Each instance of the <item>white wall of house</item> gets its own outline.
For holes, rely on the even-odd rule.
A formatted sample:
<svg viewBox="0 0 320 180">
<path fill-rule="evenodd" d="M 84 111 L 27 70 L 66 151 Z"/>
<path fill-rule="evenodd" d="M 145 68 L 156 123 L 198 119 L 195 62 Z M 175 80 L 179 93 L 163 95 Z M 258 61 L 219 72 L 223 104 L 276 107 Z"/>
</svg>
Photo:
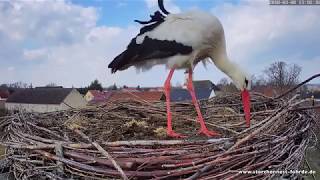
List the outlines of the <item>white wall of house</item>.
<svg viewBox="0 0 320 180">
<path fill-rule="evenodd" d="M 89 91 L 85 94 L 84 98 L 87 102 L 91 101 L 94 97 L 92 93 Z"/>
<path fill-rule="evenodd" d="M 69 107 L 64 104 L 28 104 L 16 103 L 6 102 L 5 104 L 5 108 L 9 110 L 24 110 L 28 112 L 51 112 L 56 111 L 69 109 Z"/>
<path fill-rule="evenodd" d="M 74 108 L 78 108 L 85 107 L 87 104 L 87 102 L 81 94 L 75 89 L 74 88 L 64 100 L 64 101 L 63 105 L 64 104 L 68 106 L 70 106 Z"/>
<path fill-rule="evenodd" d="M 216 95 L 214 90 L 212 90 L 210 94 L 209 98 L 215 97 Z"/>
<path fill-rule="evenodd" d="M 28 112 L 41 112 L 39 113 L 46 112 L 51 112 L 55 111 L 66 110 L 72 108 L 80 108 L 85 107 L 87 103 L 81 94 L 75 89 L 73 89 L 67 96 L 61 104 L 32 104 L 18 103 L 6 102 L 5 104 L 5 108 L 9 110 L 18 110 L 22 109 Z"/>
<path fill-rule="evenodd" d="M 0 97 L 0 109 L 4 109 L 5 107 L 5 105 L 6 99 L 1 99 Z"/>
</svg>

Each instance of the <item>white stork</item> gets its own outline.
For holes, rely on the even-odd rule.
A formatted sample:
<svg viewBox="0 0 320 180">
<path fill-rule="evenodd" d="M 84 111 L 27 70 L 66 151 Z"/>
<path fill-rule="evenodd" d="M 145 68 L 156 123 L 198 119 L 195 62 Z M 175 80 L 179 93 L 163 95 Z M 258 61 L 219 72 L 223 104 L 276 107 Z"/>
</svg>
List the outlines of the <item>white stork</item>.
<svg viewBox="0 0 320 180">
<path fill-rule="evenodd" d="M 226 45 L 223 27 L 217 18 L 209 13 L 198 11 L 193 11 L 176 14 L 171 14 L 163 7 L 163 0 L 158 0 L 159 7 L 164 14 L 157 11 L 151 16 L 151 20 L 146 22 L 135 21 L 145 25 L 140 30 L 139 34 L 131 40 L 126 50 L 116 57 L 108 66 L 113 74 L 118 70 L 124 70 L 134 65 L 137 69 L 150 69 L 153 65 L 164 64 L 171 70 L 164 84 L 164 89 L 166 97 L 167 115 L 167 135 L 173 137 L 184 137 L 173 131 L 172 124 L 172 117 L 170 109 L 170 81 L 175 69 L 185 69 L 189 73 L 187 83 L 187 87 L 191 95 L 193 103 L 197 112 L 199 122 L 201 126 L 200 132 L 210 137 L 219 134 L 216 132 L 208 130 L 203 119 L 198 102 L 196 98 L 192 81 L 192 75 L 194 67 L 200 62 L 210 58 L 217 67 L 231 78 L 238 89 L 242 91 L 242 98 L 247 126 L 250 126 L 250 106 L 248 89 L 250 89 L 250 82 L 248 76 L 235 64 L 229 60 L 226 51 Z"/>
</svg>

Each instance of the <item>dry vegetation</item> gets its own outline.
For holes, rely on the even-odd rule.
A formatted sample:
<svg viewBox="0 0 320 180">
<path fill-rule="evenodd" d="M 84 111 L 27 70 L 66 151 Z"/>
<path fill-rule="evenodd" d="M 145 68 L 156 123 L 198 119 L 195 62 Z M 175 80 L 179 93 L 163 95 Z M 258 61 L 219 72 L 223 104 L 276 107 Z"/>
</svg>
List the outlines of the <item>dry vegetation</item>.
<svg viewBox="0 0 320 180">
<path fill-rule="evenodd" d="M 30 179 L 49 178 L 62 179 L 69 178 L 82 179 L 117 178 L 142 179 L 176 179 L 181 178 L 198 179 L 224 179 L 228 178 L 239 179 L 246 179 L 269 178 L 270 174 L 257 174 L 249 175 L 236 173 L 240 170 L 283 170 L 288 169 L 299 170 L 303 162 L 305 149 L 312 138 L 311 127 L 317 118 L 313 110 L 309 110 L 309 100 L 299 100 L 296 95 L 289 100 L 280 99 L 274 100 L 259 94 L 252 94 L 252 124 L 251 128 L 246 128 L 240 97 L 234 93 L 201 102 L 201 107 L 209 129 L 218 131 L 221 136 L 210 139 L 203 136 L 197 135 L 198 125 L 195 120 L 197 116 L 191 103 L 177 103 L 172 106 L 174 127 L 177 132 L 190 136 L 184 140 L 171 140 L 165 135 L 166 121 L 166 109 L 164 103 L 152 103 L 133 101 L 113 103 L 93 108 L 40 114 L 32 113 L 21 113 L 2 118 L 0 123 L 1 131 L 4 132 L 2 144 L 8 147 L 7 158 L 11 160 L 13 173 L 17 179 Z"/>
</svg>

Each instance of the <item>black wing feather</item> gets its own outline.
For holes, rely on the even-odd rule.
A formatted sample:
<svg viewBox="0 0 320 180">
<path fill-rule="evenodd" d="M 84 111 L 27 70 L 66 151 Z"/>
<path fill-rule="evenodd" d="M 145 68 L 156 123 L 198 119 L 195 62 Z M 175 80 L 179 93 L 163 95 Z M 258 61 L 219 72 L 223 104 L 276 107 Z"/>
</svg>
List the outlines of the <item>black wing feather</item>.
<svg viewBox="0 0 320 180">
<path fill-rule="evenodd" d="M 179 54 L 185 55 L 192 52 L 192 47 L 184 45 L 175 41 L 163 40 L 151 39 L 147 35 L 141 45 L 136 43 L 136 38 L 132 39 L 126 50 L 116 57 L 108 66 L 111 70 L 112 74 L 118 70 L 122 70 L 126 69 L 131 66 L 136 64 L 140 64 L 146 61 L 153 59 L 161 59 L 170 57 Z"/>
<path fill-rule="evenodd" d="M 138 64 L 143 64 L 143 62 L 152 59 L 158 59 L 165 58 L 179 54 L 188 54 L 192 52 L 192 47 L 184 45 L 175 41 L 162 40 L 152 39 L 147 36 L 143 40 L 142 44 L 136 44 L 136 37 L 150 31 L 154 30 L 156 28 L 165 21 L 165 17 L 158 10 L 154 14 L 150 16 L 152 20 L 146 21 L 135 21 L 141 24 L 148 24 L 141 28 L 139 34 L 134 38 L 130 42 L 126 50 L 116 57 L 114 59 L 108 66 L 111 70 L 112 74 L 118 70 L 122 70 L 126 69 L 132 65 Z M 163 12 L 164 7 L 163 6 L 163 2 L 159 2 L 159 6 Z M 160 7 L 162 3 L 162 8 Z"/>
</svg>

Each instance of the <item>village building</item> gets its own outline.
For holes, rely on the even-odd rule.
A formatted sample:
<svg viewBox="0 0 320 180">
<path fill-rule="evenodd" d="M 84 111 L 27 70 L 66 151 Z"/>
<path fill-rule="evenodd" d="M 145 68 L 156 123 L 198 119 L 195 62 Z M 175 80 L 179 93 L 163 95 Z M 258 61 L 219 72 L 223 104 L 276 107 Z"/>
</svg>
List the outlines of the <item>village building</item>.
<svg viewBox="0 0 320 180">
<path fill-rule="evenodd" d="M 85 95 L 84 97 L 87 102 L 95 101 L 99 102 L 97 101 L 104 101 L 110 96 L 111 92 L 104 91 L 94 90 L 88 90 L 88 91 Z"/>
<path fill-rule="evenodd" d="M 198 81 L 193 81 L 195 92 L 197 99 L 200 100 L 208 99 L 217 95 L 221 92 L 219 88 L 209 80 L 202 80 Z M 187 88 L 186 86 L 185 86 L 181 88 L 175 87 L 176 88 L 171 88 L 170 97 L 172 102 L 191 101 L 192 99 L 190 93 Z M 165 96 L 164 97 L 163 95 L 162 100 L 165 100 Z"/>
<path fill-rule="evenodd" d="M 143 87 L 138 89 L 127 87 L 119 90 L 105 91 L 103 92 L 95 90 L 89 90 L 85 96 L 86 101 L 91 105 L 97 105 L 102 104 L 108 102 L 121 101 L 130 100 L 134 100 L 152 102 L 161 101 L 165 101 L 165 95 L 162 87 Z M 220 89 L 209 80 L 203 80 L 199 81 L 193 81 L 194 86 L 196 95 L 199 100 L 208 99 L 215 96 L 221 92 Z M 191 101 L 190 92 L 184 87 L 171 87 L 171 102 L 187 101 Z"/>
<path fill-rule="evenodd" d="M 5 107 L 5 103 L 7 99 L 9 96 L 9 91 L 4 89 L 0 89 L 0 109 L 4 109 Z"/>
<path fill-rule="evenodd" d="M 306 87 L 308 91 L 315 92 L 320 91 L 320 85 L 318 84 L 306 84 Z"/>
<path fill-rule="evenodd" d="M 7 100 L 4 107 L 8 110 L 24 110 L 28 112 L 50 112 L 62 110 L 66 110 L 72 108 L 78 108 L 85 107 L 87 103 L 80 93 L 76 89 L 70 88 L 56 88 L 58 87 L 50 88 L 44 88 L 32 88 L 14 92 Z"/>
</svg>

